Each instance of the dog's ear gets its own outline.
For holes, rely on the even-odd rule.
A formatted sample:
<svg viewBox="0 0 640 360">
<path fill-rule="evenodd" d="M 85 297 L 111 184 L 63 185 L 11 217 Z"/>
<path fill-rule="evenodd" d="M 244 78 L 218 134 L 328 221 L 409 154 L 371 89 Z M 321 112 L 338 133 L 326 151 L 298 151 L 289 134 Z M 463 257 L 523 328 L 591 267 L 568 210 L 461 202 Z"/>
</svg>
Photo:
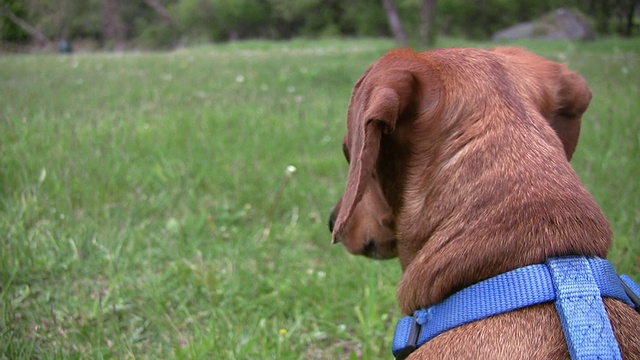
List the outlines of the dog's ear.
<svg viewBox="0 0 640 360">
<path fill-rule="evenodd" d="M 571 159 L 577 145 L 581 124 L 581 117 L 586 110 L 591 99 L 591 93 L 584 79 L 570 70 L 566 65 L 550 61 L 544 58 L 519 48 L 511 47 L 497 47 L 490 50 L 505 57 L 506 64 L 511 70 L 514 82 L 523 86 L 521 95 L 536 102 L 541 112 L 555 131 L 562 143 L 568 160 Z"/>
<path fill-rule="evenodd" d="M 383 133 L 387 134 L 393 132 L 398 119 L 411 103 L 415 83 L 415 79 L 411 72 L 407 70 L 392 69 L 376 74 L 375 78 L 371 76 L 369 70 L 357 83 L 349 105 L 347 124 L 348 128 L 347 135 L 345 139 L 350 163 L 346 187 L 341 200 L 339 212 L 334 226 L 333 241 L 338 242 L 345 223 L 349 220 L 356 206 L 363 196 L 366 180 L 374 174 L 380 149 L 380 142 Z M 368 74 L 371 78 L 367 79 Z"/>
<path fill-rule="evenodd" d="M 584 79 L 575 73 L 571 71 L 563 64 L 558 78 L 559 84 L 559 88 L 557 94 L 557 107 L 550 120 L 551 125 L 561 140 L 567 156 L 568 160 L 570 160 L 576 148 L 579 136 L 582 116 L 587 109 L 591 99 L 592 95 Z"/>
</svg>

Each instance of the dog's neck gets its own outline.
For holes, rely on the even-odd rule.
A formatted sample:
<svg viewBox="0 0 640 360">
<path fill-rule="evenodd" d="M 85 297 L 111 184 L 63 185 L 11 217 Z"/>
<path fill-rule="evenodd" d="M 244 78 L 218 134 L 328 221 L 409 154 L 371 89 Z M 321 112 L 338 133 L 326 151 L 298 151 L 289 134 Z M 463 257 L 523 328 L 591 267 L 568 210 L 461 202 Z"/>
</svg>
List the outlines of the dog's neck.
<svg viewBox="0 0 640 360">
<path fill-rule="evenodd" d="M 457 291 L 483 280 L 522 266 L 539 263 L 552 256 L 579 255 L 606 257 L 611 238 L 610 227 L 594 200 L 585 189 L 567 161 L 560 142 L 543 118 L 538 120 L 535 131 L 485 130 L 482 136 L 465 139 L 461 136 L 445 149 L 419 173 L 415 173 L 407 181 L 407 193 L 397 225 L 399 255 L 404 274 L 398 288 L 398 297 L 401 309 L 406 315 L 439 302 Z M 418 151 L 433 151 L 433 143 L 425 142 L 431 149 L 414 149 Z M 414 170 L 417 164 L 408 164 Z M 419 227 L 413 224 L 426 224 Z"/>
</svg>

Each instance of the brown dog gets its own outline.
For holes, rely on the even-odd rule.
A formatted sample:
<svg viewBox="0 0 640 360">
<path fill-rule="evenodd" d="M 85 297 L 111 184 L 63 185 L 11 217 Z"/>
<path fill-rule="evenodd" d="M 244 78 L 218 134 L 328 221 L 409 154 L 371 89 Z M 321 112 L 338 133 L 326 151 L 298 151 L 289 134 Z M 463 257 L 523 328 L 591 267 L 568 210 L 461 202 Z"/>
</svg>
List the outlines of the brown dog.
<svg viewBox="0 0 640 360">
<path fill-rule="evenodd" d="M 404 315 L 435 304 L 457 291 L 483 280 L 526 265 L 542 263 L 549 257 L 571 255 L 596 256 L 606 258 L 612 235 L 608 222 L 569 164 L 577 143 L 581 118 L 591 99 L 591 94 L 584 80 L 563 66 L 517 48 L 497 48 L 492 50 L 444 49 L 421 53 L 406 49 L 391 51 L 376 62 L 356 83 L 349 106 L 343 151 L 350 165 L 345 192 L 333 211 L 330 220 L 334 242 L 341 242 L 349 252 L 379 259 L 398 256 L 404 273 L 396 293 Z M 543 304 L 464 325 L 437 336 L 414 352 L 409 359 L 568 359 L 567 345 L 553 304 Z M 640 315 L 619 300 L 604 300 L 621 351 L 626 359 L 640 359 Z"/>
</svg>

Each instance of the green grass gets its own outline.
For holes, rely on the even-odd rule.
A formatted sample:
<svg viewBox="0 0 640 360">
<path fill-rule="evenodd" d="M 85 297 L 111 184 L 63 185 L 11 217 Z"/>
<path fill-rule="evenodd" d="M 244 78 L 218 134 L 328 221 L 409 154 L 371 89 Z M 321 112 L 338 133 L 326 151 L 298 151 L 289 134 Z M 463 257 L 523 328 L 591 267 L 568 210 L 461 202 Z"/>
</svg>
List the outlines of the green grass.
<svg viewBox="0 0 640 360">
<path fill-rule="evenodd" d="M 393 328 L 400 314 L 396 307 L 395 286 L 401 274 L 397 261 L 377 262 L 347 255 L 340 246 L 331 246 L 325 219 L 343 189 L 347 168 L 339 149 L 351 87 L 368 65 L 393 46 L 389 41 L 363 40 L 292 41 L 288 42 L 244 42 L 221 46 L 206 46 L 165 53 L 0 56 L 0 358 L 283 359 L 388 358 Z M 584 119 L 581 141 L 572 164 L 613 225 L 616 237 L 610 258 L 619 270 L 640 279 L 640 245 L 637 238 L 640 221 L 640 120 L 640 41 L 605 40 L 584 44 L 529 42 L 520 44 L 554 60 L 566 61 L 587 79 L 595 97 Z M 493 46 L 444 38 L 439 45 Z M 290 164 L 298 170 L 291 175 L 286 170 Z"/>
</svg>

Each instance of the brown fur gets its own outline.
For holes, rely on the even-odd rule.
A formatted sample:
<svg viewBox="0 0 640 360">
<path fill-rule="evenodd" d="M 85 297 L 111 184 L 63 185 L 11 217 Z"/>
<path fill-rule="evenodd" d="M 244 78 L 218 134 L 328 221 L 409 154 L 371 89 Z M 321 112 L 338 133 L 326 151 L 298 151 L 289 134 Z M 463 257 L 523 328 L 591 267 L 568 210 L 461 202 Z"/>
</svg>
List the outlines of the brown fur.
<svg viewBox="0 0 640 360">
<path fill-rule="evenodd" d="M 380 259 L 398 257 L 404 272 L 396 293 L 403 314 L 438 303 L 456 291 L 488 278 L 526 265 L 540 263 L 551 256 L 578 255 L 606 257 L 612 236 L 608 222 L 569 164 L 577 143 L 581 118 L 591 99 L 591 94 L 584 80 L 561 64 L 552 62 L 517 48 L 497 48 L 492 50 L 444 49 L 421 53 L 406 49 L 391 51 L 376 62 L 355 85 L 347 115 L 347 133 L 342 147 L 350 164 L 345 192 L 333 211 L 330 221 L 334 242 L 342 242 L 349 252 Z M 416 351 L 410 359 L 520 358 L 532 359 L 567 358 L 568 352 L 553 305 L 547 304 L 473 323 L 442 334 Z M 627 359 L 640 359 L 639 315 L 622 303 L 607 299 L 606 304 L 616 336 Z"/>
</svg>

